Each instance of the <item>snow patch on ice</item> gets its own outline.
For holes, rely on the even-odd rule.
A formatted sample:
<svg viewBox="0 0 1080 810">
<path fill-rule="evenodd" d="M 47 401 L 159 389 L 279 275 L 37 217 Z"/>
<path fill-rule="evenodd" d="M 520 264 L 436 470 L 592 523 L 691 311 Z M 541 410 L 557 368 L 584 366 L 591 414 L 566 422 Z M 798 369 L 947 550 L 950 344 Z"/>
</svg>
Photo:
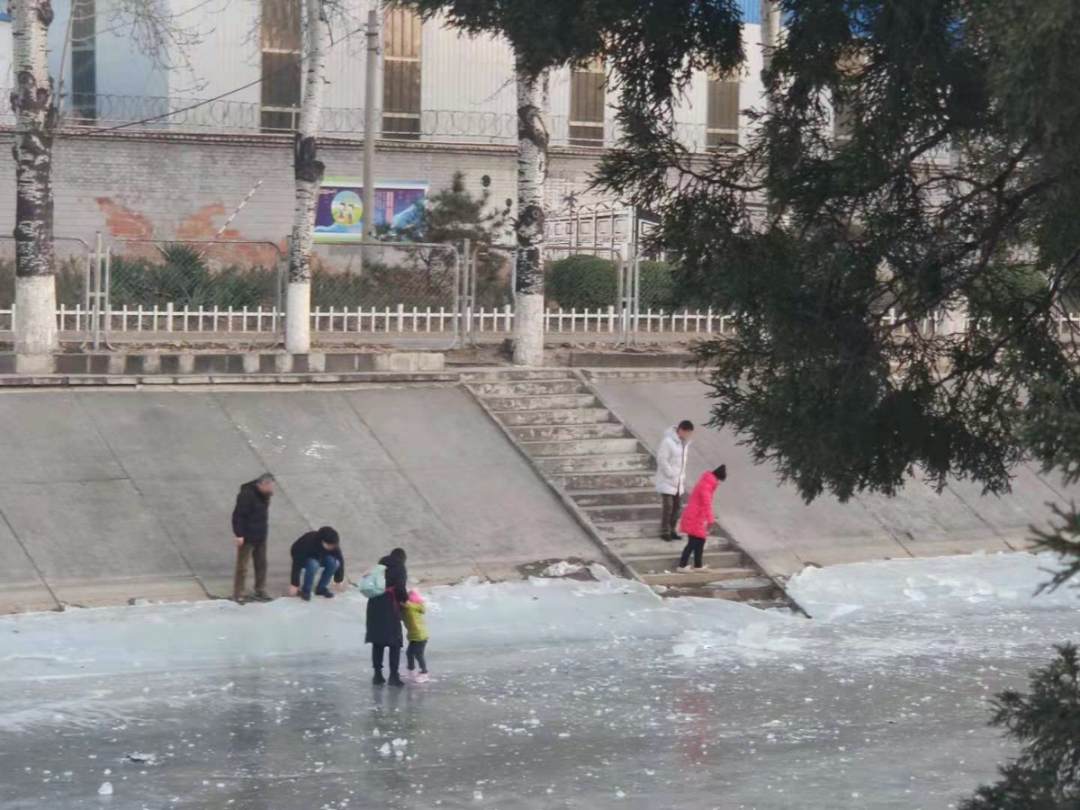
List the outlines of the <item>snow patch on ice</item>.
<svg viewBox="0 0 1080 810">
<path fill-rule="evenodd" d="M 820 568 L 807 568 L 789 581 L 788 592 L 817 620 L 849 620 L 858 614 L 905 611 L 976 610 L 989 603 L 1028 608 L 1052 608 L 1075 603 L 1075 594 L 1064 588 L 1053 594 L 1035 595 L 1038 587 L 1049 579 L 1048 571 L 1060 567 L 1060 560 L 1055 554 L 1002 553 L 866 562 Z"/>
</svg>

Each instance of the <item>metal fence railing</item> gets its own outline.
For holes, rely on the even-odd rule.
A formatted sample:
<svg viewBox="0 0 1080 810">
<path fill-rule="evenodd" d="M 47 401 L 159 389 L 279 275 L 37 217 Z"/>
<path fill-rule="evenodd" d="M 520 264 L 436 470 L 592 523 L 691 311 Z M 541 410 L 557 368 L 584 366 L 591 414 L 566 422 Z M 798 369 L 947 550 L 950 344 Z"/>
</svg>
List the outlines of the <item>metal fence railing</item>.
<svg viewBox="0 0 1080 810">
<path fill-rule="evenodd" d="M 286 259 L 280 247 L 269 241 L 199 241 L 115 240 L 110 242 L 96 280 L 102 299 L 100 316 L 94 319 L 95 343 L 119 335 L 151 340 L 161 333 L 184 340 L 210 340 L 239 332 L 263 332 L 275 335 L 282 333 L 281 294 Z"/>
<path fill-rule="evenodd" d="M 62 126 L 88 130 L 121 128 L 130 132 L 164 132 L 250 135 L 254 133 L 291 134 L 298 124 L 299 110 L 278 116 L 264 116 L 262 104 L 226 98 L 210 99 L 187 96 L 154 96 L 98 93 L 79 95 L 74 99 L 67 93 L 58 99 Z M 432 143 L 514 145 L 517 141 L 517 115 L 513 112 L 479 108 L 463 110 L 429 108 L 420 110 L 415 138 Z M 360 107 L 324 107 L 321 113 L 319 130 L 322 135 L 343 138 L 363 138 L 365 111 Z M 703 152 L 707 149 L 705 124 L 681 121 L 676 127 L 676 137 L 691 152 Z M 556 114 L 547 116 L 551 145 L 571 146 L 569 116 Z M 607 125 L 601 137 L 586 145 L 609 148 L 618 143 L 618 132 Z M 6 104 L 0 107 L 0 125 L 14 125 L 14 115 Z M 12 88 L 0 88 L 0 97 L 8 98 Z M 376 110 L 376 121 L 383 121 L 382 110 Z"/>
<path fill-rule="evenodd" d="M 87 242 L 75 237 L 53 237 L 56 271 L 56 296 L 58 324 L 62 340 L 81 340 L 87 335 L 89 328 L 88 313 L 91 303 L 89 296 L 91 285 L 91 276 L 94 264 L 94 251 Z M 15 306 L 15 286 L 16 244 L 13 236 L 0 236 L 0 332 L 9 332 L 14 329 Z"/>
<path fill-rule="evenodd" d="M 317 333 L 348 332 L 373 335 L 438 333 L 444 335 L 448 345 L 456 345 L 460 323 L 463 260 L 459 246 L 437 243 L 373 241 L 367 242 L 316 243 L 312 258 L 311 296 L 312 306 L 312 332 Z"/>
</svg>

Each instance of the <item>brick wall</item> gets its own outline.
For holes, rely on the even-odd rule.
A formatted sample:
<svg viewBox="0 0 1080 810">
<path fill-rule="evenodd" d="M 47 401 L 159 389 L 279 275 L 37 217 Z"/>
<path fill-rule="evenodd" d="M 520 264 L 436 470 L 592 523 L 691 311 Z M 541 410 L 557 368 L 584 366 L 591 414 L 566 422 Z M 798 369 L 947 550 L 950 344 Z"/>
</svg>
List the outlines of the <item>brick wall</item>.
<svg viewBox="0 0 1080 810">
<path fill-rule="evenodd" d="M 70 236 L 92 241 L 96 232 L 119 238 L 210 239 L 260 178 L 263 184 L 224 235 L 228 238 L 283 242 L 290 229 L 293 197 L 290 139 L 274 137 L 228 138 L 137 135 L 81 136 L 67 134 L 57 139 L 54 168 L 55 226 L 57 236 Z M 427 181 L 434 192 L 448 185 L 455 170 L 465 171 L 468 187 L 478 194 L 482 175 L 491 176 L 493 203 L 515 196 L 515 155 L 512 148 L 493 146 L 454 146 L 381 142 L 376 160 L 376 181 Z M 549 173 L 551 198 L 557 200 L 570 189 L 584 191 L 596 158 L 590 154 L 562 151 L 553 154 Z M 362 143 L 331 142 L 320 148 L 329 176 L 361 177 L 362 173 Z M 14 165 L 10 159 L 0 160 L 0 208 L 0 233 L 10 234 L 14 223 Z"/>
</svg>

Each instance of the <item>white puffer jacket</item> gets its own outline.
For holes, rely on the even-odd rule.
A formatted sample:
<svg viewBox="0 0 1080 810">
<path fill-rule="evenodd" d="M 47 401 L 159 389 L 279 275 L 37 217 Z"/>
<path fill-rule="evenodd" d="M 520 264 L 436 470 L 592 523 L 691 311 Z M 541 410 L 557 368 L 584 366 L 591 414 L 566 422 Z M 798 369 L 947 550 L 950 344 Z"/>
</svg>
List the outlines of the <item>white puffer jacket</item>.
<svg viewBox="0 0 1080 810">
<path fill-rule="evenodd" d="M 657 470 L 655 482 L 657 492 L 661 494 L 676 495 L 685 492 L 685 483 L 689 443 L 684 444 L 678 436 L 676 427 L 672 427 L 666 431 L 657 451 Z"/>
</svg>

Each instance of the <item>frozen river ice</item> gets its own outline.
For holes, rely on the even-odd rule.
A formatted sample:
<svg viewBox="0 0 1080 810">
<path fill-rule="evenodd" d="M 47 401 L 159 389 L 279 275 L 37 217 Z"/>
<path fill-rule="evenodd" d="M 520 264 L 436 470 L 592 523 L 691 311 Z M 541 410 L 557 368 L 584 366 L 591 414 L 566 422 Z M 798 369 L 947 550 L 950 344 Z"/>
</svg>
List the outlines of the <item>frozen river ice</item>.
<svg viewBox="0 0 1080 810">
<path fill-rule="evenodd" d="M 948 808 L 988 778 L 1012 749 L 987 725 L 989 696 L 1008 686 L 1024 686 L 1027 671 L 1050 658 L 1051 644 L 1080 639 L 1080 601 L 1075 590 L 1031 598 L 1052 559 L 1019 554 L 866 564 L 808 571 L 792 587 L 814 621 L 706 599 L 661 600 L 642 587 L 614 579 L 593 583 L 553 580 L 436 589 L 429 593 L 432 682 L 399 690 L 372 687 L 362 635 L 363 599 L 357 595 L 309 604 L 294 600 L 241 607 L 225 602 L 74 611 L 0 618 L 0 808 L 434 808 L 759 808 Z"/>
</svg>

